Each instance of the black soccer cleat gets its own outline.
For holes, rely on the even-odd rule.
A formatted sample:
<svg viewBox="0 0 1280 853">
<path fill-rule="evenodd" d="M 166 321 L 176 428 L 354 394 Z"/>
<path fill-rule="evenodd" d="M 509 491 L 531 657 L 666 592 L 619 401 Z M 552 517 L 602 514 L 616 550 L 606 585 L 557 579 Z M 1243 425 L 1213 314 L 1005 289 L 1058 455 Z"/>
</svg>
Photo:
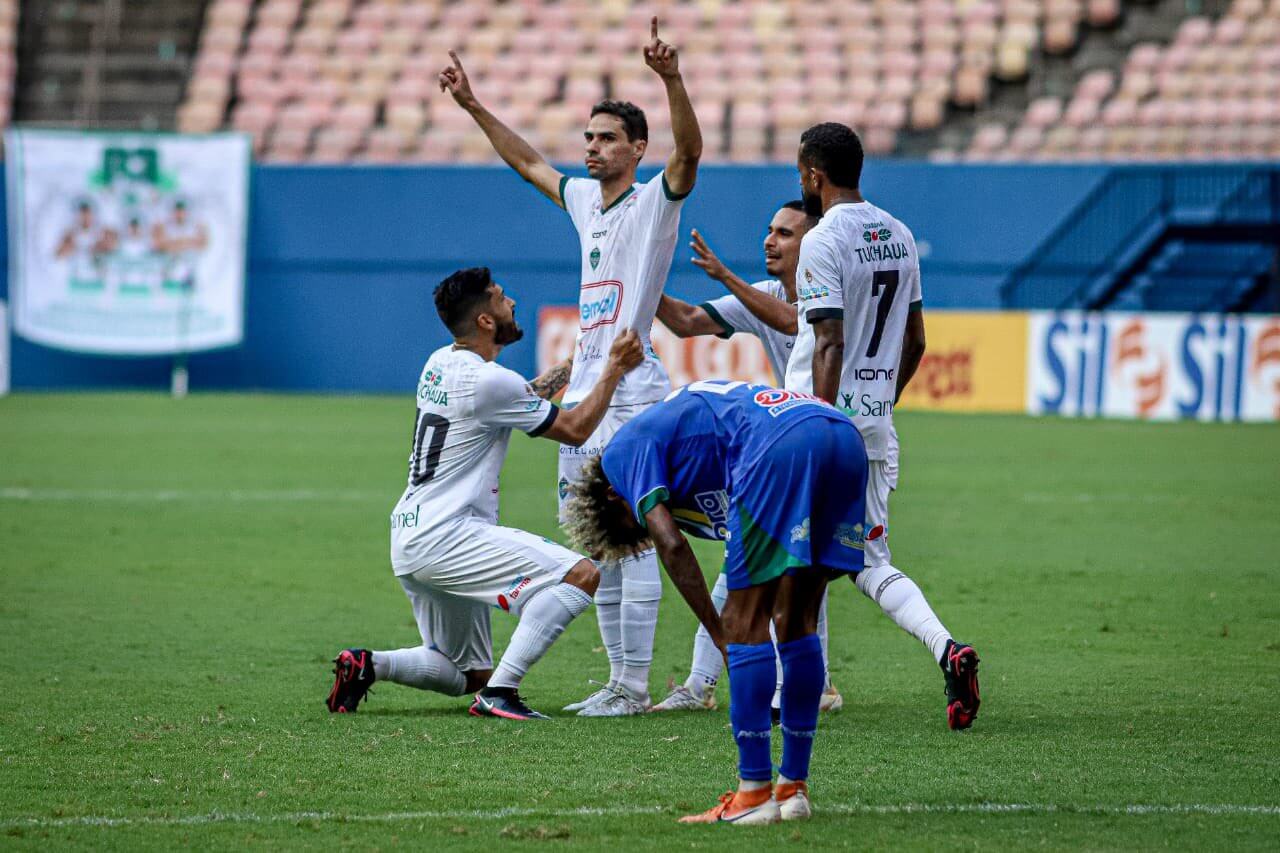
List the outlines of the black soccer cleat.
<svg viewBox="0 0 1280 853">
<path fill-rule="evenodd" d="M 492 688 L 486 687 L 476 694 L 469 712 L 472 716 L 493 717 L 515 720 L 538 720 L 551 718 L 528 707 L 514 688 Z"/>
<path fill-rule="evenodd" d="M 980 700 L 977 672 L 980 659 L 972 646 L 949 639 L 940 665 L 944 674 L 947 703 L 947 721 L 949 729 L 960 730 L 969 728 L 977 716 Z"/>
<path fill-rule="evenodd" d="M 372 658 L 372 652 L 365 649 L 349 648 L 343 650 L 334 660 L 334 683 L 326 702 L 327 709 L 333 713 L 355 713 L 359 704 L 365 697 L 376 678 Z"/>
</svg>

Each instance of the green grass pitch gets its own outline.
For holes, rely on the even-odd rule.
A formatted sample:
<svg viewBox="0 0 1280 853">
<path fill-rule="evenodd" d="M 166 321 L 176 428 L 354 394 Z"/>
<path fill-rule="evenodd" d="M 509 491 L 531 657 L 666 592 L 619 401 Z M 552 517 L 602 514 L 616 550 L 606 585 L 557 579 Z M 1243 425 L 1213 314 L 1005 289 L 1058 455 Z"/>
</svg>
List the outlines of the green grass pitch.
<svg viewBox="0 0 1280 853">
<path fill-rule="evenodd" d="M 347 643 L 386 648 L 417 642 L 410 610 L 387 565 L 388 514 L 401 488 L 413 420 L 409 398 L 97 395 L 20 395 L 0 400 L 0 635 L 5 639 L 7 691 L 0 710 L 0 848 L 199 848 L 726 848 L 743 844 L 890 849 L 1272 848 L 1280 842 L 1280 591 L 1280 429 L 1274 426 L 1157 425 L 902 413 L 903 469 L 891 527 L 895 562 L 918 581 L 947 625 L 982 653 L 983 712 L 970 733 L 945 730 L 941 675 L 923 647 L 899 631 L 848 583 L 835 586 L 831 603 L 832 670 L 846 709 L 821 721 L 811 784 L 817 817 L 807 824 L 754 828 L 676 826 L 677 815 L 710 806 L 735 776 L 726 712 L 524 724 L 467 717 L 467 702 L 383 684 L 355 716 L 328 715 L 329 659 Z M 554 713 L 607 671 L 592 615 L 584 616 L 531 674 L 523 691 L 535 706 Z M 515 436 L 503 478 L 503 521 L 554 536 L 554 445 Z M 661 610 L 652 691 L 686 672 L 694 623 L 670 588 Z M 496 614 L 496 647 L 503 648 L 514 621 Z M 706 569 L 716 569 L 716 548 L 698 545 Z"/>
</svg>

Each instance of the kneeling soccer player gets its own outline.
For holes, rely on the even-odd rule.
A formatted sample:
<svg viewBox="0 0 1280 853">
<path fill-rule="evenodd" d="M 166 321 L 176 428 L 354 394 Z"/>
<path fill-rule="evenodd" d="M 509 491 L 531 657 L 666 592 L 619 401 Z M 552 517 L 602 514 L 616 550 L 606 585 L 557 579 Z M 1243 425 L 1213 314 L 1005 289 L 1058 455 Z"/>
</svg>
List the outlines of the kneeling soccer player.
<svg viewBox="0 0 1280 853">
<path fill-rule="evenodd" d="M 709 811 L 681 819 L 689 823 L 729 822 L 756 824 L 809 817 L 807 778 L 824 682 L 823 651 L 814 630 L 829 575 L 862 570 L 867 459 L 861 436 L 846 416 L 815 396 L 740 382 L 703 381 L 681 388 L 661 403 L 623 426 L 574 491 L 569 530 L 580 548 L 614 557 L 654 544 L 670 578 L 727 658 L 730 676 L 730 718 L 739 753 L 739 787 Z M 699 566 L 682 530 L 700 537 L 725 540 L 728 599 L 718 615 Z M 783 753 L 776 793 L 772 786 L 770 703 L 775 687 L 774 650 L 768 627 L 774 621 L 783 671 L 781 710 Z"/>
<path fill-rule="evenodd" d="M 391 516 L 391 557 L 394 571 L 412 604 L 423 642 L 421 646 L 384 652 L 349 647 L 335 658 L 335 680 L 326 704 L 331 712 L 354 712 L 375 680 L 385 680 L 455 696 L 478 690 L 470 714 L 515 719 L 544 718 L 525 704 L 516 690 L 527 672 L 571 622 L 591 605 L 600 577 L 593 562 L 545 538 L 497 524 L 499 475 L 513 428 L 575 446 L 583 443 L 598 426 L 623 375 L 644 360 L 643 347 L 634 331 L 623 332 L 613 343 L 599 381 L 575 408 L 563 412 L 547 400 L 568 382 L 568 367 L 563 364 L 531 383 L 493 361 L 503 347 L 524 336 L 513 317 L 514 302 L 484 267 L 457 271 L 436 287 L 435 308 L 455 341 L 430 355 L 417 387 L 417 409 L 407 487 Z M 490 611 L 495 606 L 521 618 L 496 671 L 492 666 Z"/>
</svg>

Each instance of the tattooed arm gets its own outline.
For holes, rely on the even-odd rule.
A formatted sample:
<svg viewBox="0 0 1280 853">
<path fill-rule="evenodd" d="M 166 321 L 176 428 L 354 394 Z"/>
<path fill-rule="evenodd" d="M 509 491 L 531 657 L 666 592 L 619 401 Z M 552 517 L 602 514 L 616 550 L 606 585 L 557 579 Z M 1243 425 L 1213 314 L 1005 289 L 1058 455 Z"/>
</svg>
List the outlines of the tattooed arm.
<svg viewBox="0 0 1280 853">
<path fill-rule="evenodd" d="M 533 380 L 530 384 L 536 394 L 545 399 L 552 399 L 568 384 L 571 373 L 572 359 L 567 358 L 553 366 L 545 372 Z"/>
</svg>

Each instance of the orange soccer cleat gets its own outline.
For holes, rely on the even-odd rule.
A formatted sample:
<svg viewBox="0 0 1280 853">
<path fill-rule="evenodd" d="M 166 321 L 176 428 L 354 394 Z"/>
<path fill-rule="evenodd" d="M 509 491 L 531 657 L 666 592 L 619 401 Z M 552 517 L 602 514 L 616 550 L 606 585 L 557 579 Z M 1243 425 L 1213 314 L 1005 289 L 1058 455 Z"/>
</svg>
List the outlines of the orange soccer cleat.
<svg viewBox="0 0 1280 853">
<path fill-rule="evenodd" d="M 718 804 L 705 812 L 680 818 L 678 822 L 687 824 L 724 822 L 745 825 L 756 825 L 776 823 L 782 819 L 777 802 L 773 799 L 771 786 L 748 791 L 728 792 L 721 796 Z"/>
</svg>

